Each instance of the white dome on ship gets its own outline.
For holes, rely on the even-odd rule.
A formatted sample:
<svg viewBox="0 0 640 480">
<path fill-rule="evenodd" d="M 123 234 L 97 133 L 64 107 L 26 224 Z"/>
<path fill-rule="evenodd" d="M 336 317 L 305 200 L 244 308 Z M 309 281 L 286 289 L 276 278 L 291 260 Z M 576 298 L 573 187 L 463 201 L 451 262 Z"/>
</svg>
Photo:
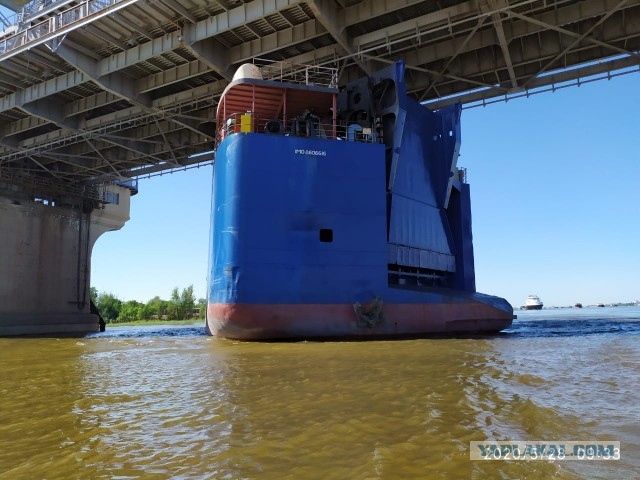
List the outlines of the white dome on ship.
<svg viewBox="0 0 640 480">
<path fill-rule="evenodd" d="M 247 63 L 240 66 L 235 73 L 231 81 L 236 81 L 236 80 L 248 78 L 253 79 L 263 79 L 260 69 L 256 65 Z"/>
</svg>

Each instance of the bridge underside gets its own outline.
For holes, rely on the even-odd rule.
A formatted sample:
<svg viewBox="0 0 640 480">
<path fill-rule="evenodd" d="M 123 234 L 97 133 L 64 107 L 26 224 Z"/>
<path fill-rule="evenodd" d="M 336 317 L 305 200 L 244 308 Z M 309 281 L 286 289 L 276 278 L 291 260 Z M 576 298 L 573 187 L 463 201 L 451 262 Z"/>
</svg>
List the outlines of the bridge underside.
<svg viewBox="0 0 640 480">
<path fill-rule="evenodd" d="M 403 58 L 405 63 L 408 93 L 434 110 L 459 101 L 469 107 L 583 82 L 640 71 L 640 0 L 149 0 L 34 0 L 8 21 L 0 15 L 0 153 L 0 331 L 21 313 L 24 322 L 36 325 L 45 317 L 74 316 L 87 332 L 96 327 L 84 293 L 89 284 L 90 250 L 99 233 L 120 228 L 128 215 L 128 179 L 213 161 L 211 150 L 218 99 L 239 65 L 259 59 L 338 68 L 341 85 Z M 119 205 L 109 197 L 116 192 L 126 199 L 126 210 L 105 221 Z M 23 2 L 11 2 L 17 11 Z"/>
<path fill-rule="evenodd" d="M 408 91 L 432 110 L 461 100 L 467 106 L 556 87 L 587 78 L 600 78 L 637 70 L 640 63 L 640 0 L 312 0 L 308 1 L 286 0 L 159 0 L 144 2 L 133 0 L 69 1 L 36 0 L 28 5 L 20 24 L 5 28 L 0 38 L 0 179 L 38 190 L 32 183 L 46 183 L 61 188 L 70 184 L 95 184 L 121 177 L 138 176 L 213 160 L 210 155 L 192 156 L 210 150 L 217 100 L 238 65 L 256 58 L 338 67 L 342 84 L 403 58 L 406 64 Z"/>
</svg>

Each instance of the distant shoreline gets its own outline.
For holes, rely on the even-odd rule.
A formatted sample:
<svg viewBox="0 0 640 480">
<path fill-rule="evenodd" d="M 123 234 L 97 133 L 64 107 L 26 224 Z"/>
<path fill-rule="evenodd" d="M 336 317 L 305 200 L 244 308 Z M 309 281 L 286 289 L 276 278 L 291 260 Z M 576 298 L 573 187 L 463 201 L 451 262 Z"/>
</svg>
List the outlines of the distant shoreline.
<svg viewBox="0 0 640 480">
<path fill-rule="evenodd" d="M 106 328 L 119 327 L 123 326 L 126 327 L 135 326 L 158 325 L 204 325 L 204 320 L 202 319 L 171 320 L 155 320 L 139 320 L 130 322 L 106 323 Z"/>
<path fill-rule="evenodd" d="M 583 305 L 579 307 L 574 305 L 558 306 L 544 306 L 541 310 L 560 309 L 583 309 L 592 308 L 615 307 L 640 307 L 640 304 L 632 302 L 628 303 L 624 303 L 604 304 L 597 304 Z M 525 311 L 521 306 L 518 310 Z M 535 309 L 530 311 L 536 311 Z"/>
</svg>

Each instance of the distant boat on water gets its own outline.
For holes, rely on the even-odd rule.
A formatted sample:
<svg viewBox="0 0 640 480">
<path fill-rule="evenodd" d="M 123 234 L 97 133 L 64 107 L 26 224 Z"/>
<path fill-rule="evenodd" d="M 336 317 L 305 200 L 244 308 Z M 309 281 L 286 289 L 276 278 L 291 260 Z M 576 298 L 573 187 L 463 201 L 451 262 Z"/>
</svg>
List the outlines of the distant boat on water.
<svg viewBox="0 0 640 480">
<path fill-rule="evenodd" d="M 574 306 L 574 308 L 581 308 L 584 306 L 580 303 L 576 303 Z"/>
<path fill-rule="evenodd" d="M 521 308 L 521 309 L 526 310 L 538 310 L 542 309 L 543 305 L 543 304 L 540 299 L 537 295 L 529 295 L 525 301 L 525 303 Z"/>
</svg>

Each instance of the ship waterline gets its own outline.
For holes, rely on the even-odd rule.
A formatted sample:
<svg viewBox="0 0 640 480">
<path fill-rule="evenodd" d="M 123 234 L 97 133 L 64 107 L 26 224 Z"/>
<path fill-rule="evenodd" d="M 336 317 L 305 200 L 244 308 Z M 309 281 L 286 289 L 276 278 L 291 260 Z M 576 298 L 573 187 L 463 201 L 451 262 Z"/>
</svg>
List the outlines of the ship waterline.
<svg viewBox="0 0 640 480">
<path fill-rule="evenodd" d="M 207 312 L 207 328 L 211 334 L 228 338 L 246 340 L 301 339 L 337 338 L 342 339 L 378 339 L 398 337 L 415 337 L 466 332 L 497 332 L 512 325 L 513 313 L 479 302 L 466 301 L 457 303 L 409 304 L 386 304 L 374 315 L 366 315 L 378 306 L 365 303 L 363 315 L 358 316 L 353 305 L 337 304 L 296 304 L 282 305 L 262 304 L 209 304 Z"/>
</svg>

